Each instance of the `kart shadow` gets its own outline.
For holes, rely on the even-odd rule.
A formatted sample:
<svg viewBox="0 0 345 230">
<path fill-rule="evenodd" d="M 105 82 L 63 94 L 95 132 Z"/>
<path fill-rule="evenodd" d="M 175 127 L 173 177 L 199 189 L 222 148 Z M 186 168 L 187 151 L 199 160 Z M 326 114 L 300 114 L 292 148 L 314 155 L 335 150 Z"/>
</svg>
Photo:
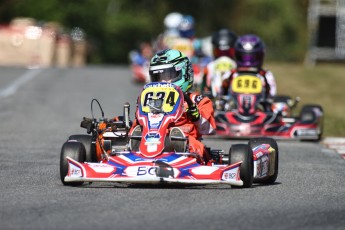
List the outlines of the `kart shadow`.
<svg viewBox="0 0 345 230">
<path fill-rule="evenodd" d="M 276 182 L 272 184 L 255 183 L 255 185 L 254 183 L 252 187 L 266 187 L 273 186 L 277 186 L 283 184 L 280 182 Z"/>
<path fill-rule="evenodd" d="M 283 183 L 277 182 L 273 183 L 275 184 L 261 184 L 257 183 L 253 184 L 251 188 L 244 188 L 230 187 L 232 186 L 226 184 L 200 185 L 177 184 L 166 183 L 154 184 L 137 184 L 115 183 L 86 183 L 83 185 L 78 187 L 85 189 L 86 188 L 101 188 L 106 189 L 104 188 L 115 189 L 113 188 L 120 189 L 162 189 L 166 190 L 173 189 L 196 189 L 194 190 L 201 189 L 221 190 L 238 189 L 252 189 L 257 187 L 276 186 L 277 186 Z"/>
<path fill-rule="evenodd" d="M 198 185 L 178 184 L 163 183 L 155 184 L 136 184 L 116 183 L 111 183 L 113 184 L 105 183 L 94 183 L 90 184 L 85 184 L 79 187 L 88 188 L 106 188 L 127 189 L 229 189 L 232 187 L 229 185 Z"/>
</svg>

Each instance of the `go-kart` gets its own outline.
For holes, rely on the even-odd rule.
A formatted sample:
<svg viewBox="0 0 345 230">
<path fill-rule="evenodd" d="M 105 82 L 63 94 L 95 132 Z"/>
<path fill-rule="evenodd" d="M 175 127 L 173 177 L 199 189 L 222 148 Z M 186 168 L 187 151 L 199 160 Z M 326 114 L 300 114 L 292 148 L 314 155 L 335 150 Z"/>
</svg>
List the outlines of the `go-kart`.
<svg viewBox="0 0 345 230">
<path fill-rule="evenodd" d="M 123 115 L 116 120 L 112 119 L 105 119 L 103 111 L 100 120 L 93 117 L 93 103 L 97 102 L 101 109 L 100 103 L 94 98 L 91 103 L 92 118 L 83 118 L 80 126 L 86 129 L 88 134 L 71 135 L 61 148 L 60 171 L 61 180 L 64 185 L 77 186 L 81 185 L 85 182 L 120 182 L 132 184 L 155 183 L 198 184 L 228 184 L 233 187 L 248 188 L 254 183 L 273 184 L 278 176 L 278 159 L 279 155 L 277 143 L 272 138 L 255 138 L 250 140 L 248 144 L 233 144 L 227 153 L 222 150 L 207 148 L 212 159 L 207 161 L 201 158 L 199 154 L 189 152 L 188 139 L 178 128 L 174 126 L 174 122 L 180 118 L 185 109 L 185 100 L 181 89 L 172 83 L 150 83 L 145 85 L 138 99 L 138 106 L 136 112 L 136 116 L 140 125 L 135 127 L 130 133 L 131 123 L 129 116 L 129 103 L 125 103 Z"/>
<path fill-rule="evenodd" d="M 319 140 L 322 138 L 323 126 L 323 110 L 321 106 L 316 104 L 308 104 L 303 106 L 298 116 L 293 116 L 293 111 L 300 99 L 299 98 L 293 99 L 288 96 L 277 96 L 273 98 L 266 98 L 264 92 L 264 88 L 261 81 L 256 75 L 246 74 L 241 74 L 233 79 L 230 88 L 230 94 L 228 97 L 220 98 L 215 102 L 216 110 L 215 117 L 217 126 L 216 131 L 217 135 L 225 137 L 236 138 L 243 138 L 263 136 L 273 137 L 277 139 Z"/>
</svg>

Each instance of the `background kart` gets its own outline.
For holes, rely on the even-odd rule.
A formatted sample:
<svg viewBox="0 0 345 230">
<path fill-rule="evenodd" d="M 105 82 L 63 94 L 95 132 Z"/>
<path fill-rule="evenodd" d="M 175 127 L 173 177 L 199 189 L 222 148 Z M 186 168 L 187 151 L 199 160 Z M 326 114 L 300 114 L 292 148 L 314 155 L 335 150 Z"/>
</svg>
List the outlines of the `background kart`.
<svg viewBox="0 0 345 230">
<path fill-rule="evenodd" d="M 231 99 L 219 100 L 215 103 L 218 107 L 220 105 L 221 109 L 216 111 L 215 117 L 217 126 L 216 131 L 218 136 L 234 138 L 245 138 L 265 136 L 283 139 L 320 140 L 322 136 L 323 128 L 323 110 L 321 106 L 316 104 L 309 104 L 303 106 L 299 115 L 295 116 L 292 115 L 293 108 L 297 105 L 299 98 L 293 100 L 288 96 L 278 96 L 270 100 L 265 100 L 263 87 L 260 79 L 254 75 L 244 74 L 237 77 L 232 81 L 231 88 Z"/>
<path fill-rule="evenodd" d="M 131 69 L 134 82 L 139 83 L 146 84 L 144 83 L 149 82 L 149 70 L 148 66 L 143 65 L 131 64 L 130 69 Z"/>
<path fill-rule="evenodd" d="M 274 183 L 278 175 L 278 159 L 279 155 L 277 143 L 272 138 L 257 138 L 250 140 L 248 144 L 236 144 L 231 146 L 229 152 L 225 153 L 221 150 L 208 149 L 213 159 L 207 162 L 203 161 L 198 154 L 186 151 L 188 147 L 188 141 L 177 128 L 173 127 L 174 121 L 180 117 L 184 110 L 184 98 L 180 88 L 170 83 L 151 83 L 144 86 L 138 101 L 137 117 L 141 126 L 133 131 L 132 136 L 127 135 L 130 127 L 129 114 L 129 103 L 124 105 L 124 115 L 122 121 L 108 121 L 102 117 L 99 122 L 94 119 L 84 118 L 80 125 L 93 135 L 73 135 L 62 145 L 60 163 L 60 172 L 61 180 L 64 185 L 78 186 L 86 182 L 113 182 L 136 183 L 173 183 L 196 184 L 228 184 L 235 187 L 251 187 L 253 183 L 261 183 L 270 184 Z"/>
<path fill-rule="evenodd" d="M 149 67 L 150 59 L 144 56 L 139 51 L 132 50 L 129 54 L 130 67 L 132 74 L 133 81 L 136 83 L 144 84 L 148 82 L 149 82 Z"/>
</svg>

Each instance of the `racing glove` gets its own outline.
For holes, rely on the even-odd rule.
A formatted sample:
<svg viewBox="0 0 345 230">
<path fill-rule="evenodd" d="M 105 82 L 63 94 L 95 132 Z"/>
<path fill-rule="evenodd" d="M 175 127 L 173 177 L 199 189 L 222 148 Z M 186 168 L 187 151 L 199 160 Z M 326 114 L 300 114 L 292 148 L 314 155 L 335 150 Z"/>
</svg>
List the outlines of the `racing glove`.
<svg viewBox="0 0 345 230">
<path fill-rule="evenodd" d="M 196 104 L 194 102 L 191 107 L 190 105 L 187 111 L 187 115 L 192 122 L 195 122 L 199 120 L 200 118 L 200 113 L 198 108 Z"/>
</svg>

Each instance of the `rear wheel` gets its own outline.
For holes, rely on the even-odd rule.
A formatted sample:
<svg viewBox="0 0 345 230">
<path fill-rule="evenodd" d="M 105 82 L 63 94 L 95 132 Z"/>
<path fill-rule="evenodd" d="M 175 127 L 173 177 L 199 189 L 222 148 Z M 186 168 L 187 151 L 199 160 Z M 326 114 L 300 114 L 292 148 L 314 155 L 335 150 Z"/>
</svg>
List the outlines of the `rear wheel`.
<svg viewBox="0 0 345 230">
<path fill-rule="evenodd" d="M 231 186 L 237 188 L 235 187 L 249 188 L 252 186 L 253 180 L 253 154 L 252 150 L 248 145 L 244 144 L 234 144 L 236 145 L 232 145 L 229 151 L 229 164 L 233 164 L 242 161 L 242 163 L 240 167 L 240 178 L 243 182 L 243 186 Z"/>
<path fill-rule="evenodd" d="M 305 123 L 313 123 L 317 121 L 316 119 L 322 114 L 323 114 L 323 110 L 321 106 L 319 105 L 315 105 L 311 104 L 309 105 L 304 105 L 301 110 L 300 116 L 300 120 Z"/>
<path fill-rule="evenodd" d="M 279 154 L 278 145 L 276 141 L 274 139 L 266 137 L 261 137 L 259 138 L 254 138 L 250 140 L 248 144 L 249 144 L 250 148 L 253 149 L 263 144 L 269 144 L 275 151 L 274 160 L 275 160 L 273 165 L 270 164 L 270 167 L 274 167 L 274 171 L 273 175 L 269 176 L 268 178 L 260 179 L 254 179 L 254 183 L 270 184 L 274 184 L 276 180 L 278 175 L 279 159 Z M 272 157 L 271 155 L 270 158 Z"/>
<path fill-rule="evenodd" d="M 318 137 L 317 137 L 316 141 L 317 141 L 321 140 L 323 132 L 323 110 L 322 106 L 315 104 L 310 104 L 308 105 L 304 105 L 301 110 L 300 115 L 300 121 L 303 123 L 307 124 L 314 123 L 318 123 L 319 129 Z"/>
<path fill-rule="evenodd" d="M 92 144 L 92 136 L 90 135 L 78 134 L 76 135 L 72 135 L 67 139 L 70 141 L 74 140 L 79 142 L 84 145 L 85 149 L 86 158 L 85 159 L 86 162 L 97 162 L 96 152 L 95 150 L 95 146 L 96 145 Z"/>
<path fill-rule="evenodd" d="M 65 157 L 69 157 L 79 162 L 84 162 L 86 154 L 85 153 L 85 148 L 83 144 L 79 142 L 65 142 L 62 147 L 61 151 L 60 160 L 60 176 L 61 180 L 64 185 L 74 186 L 78 186 L 83 184 L 83 182 L 66 182 L 65 179 L 66 174 L 67 176 L 68 170 L 68 161 Z"/>
</svg>

